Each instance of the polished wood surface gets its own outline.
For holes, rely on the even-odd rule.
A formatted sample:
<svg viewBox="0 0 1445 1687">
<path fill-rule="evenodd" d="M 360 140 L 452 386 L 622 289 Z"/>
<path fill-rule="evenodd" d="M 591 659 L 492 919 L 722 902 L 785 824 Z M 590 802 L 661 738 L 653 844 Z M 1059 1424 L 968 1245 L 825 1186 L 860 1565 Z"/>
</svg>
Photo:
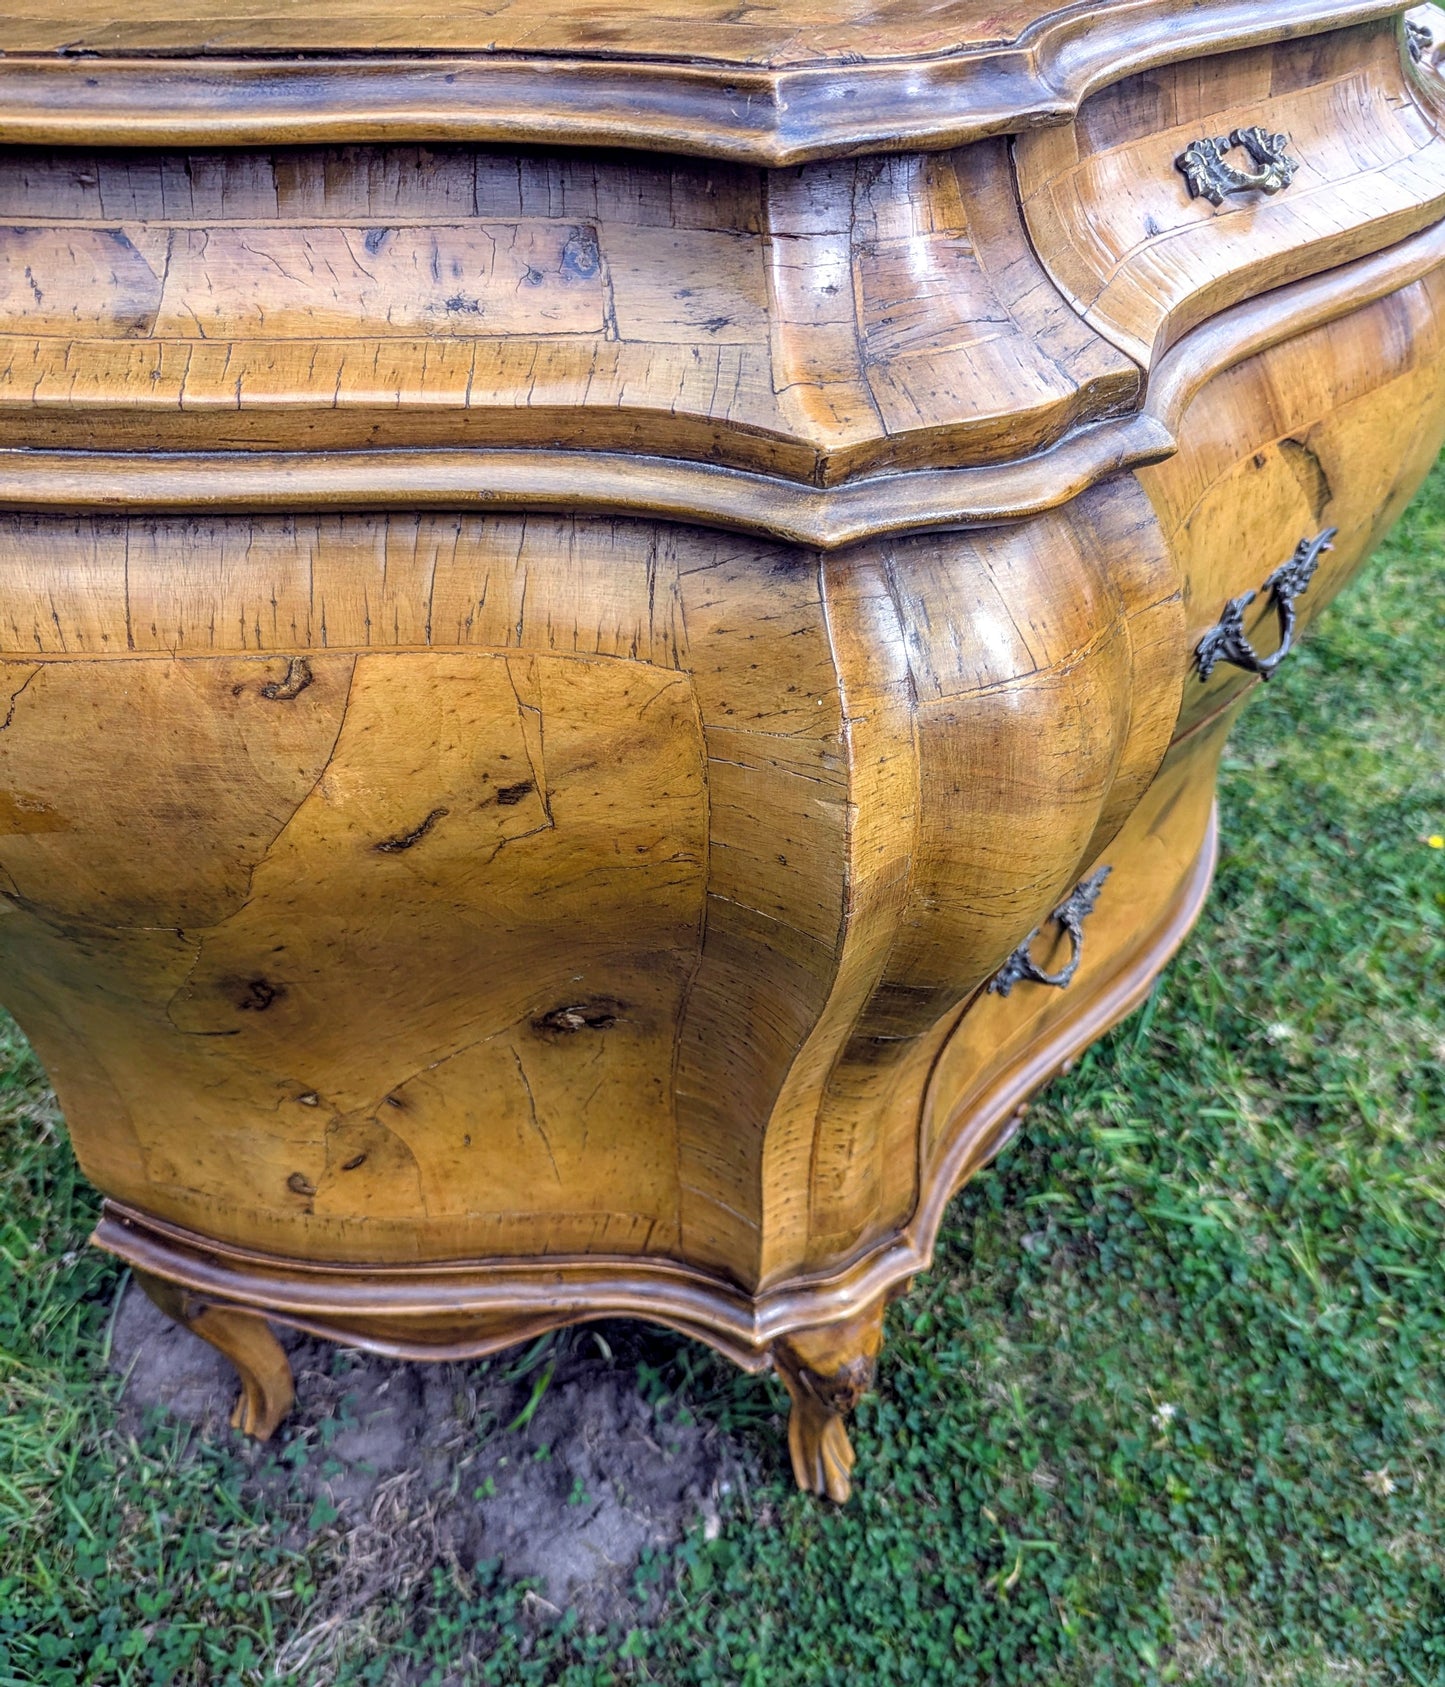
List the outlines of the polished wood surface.
<svg viewBox="0 0 1445 1687">
<path fill-rule="evenodd" d="M 224 55 L 253 52 L 467 52 L 658 57 L 770 65 L 852 57 L 926 56 L 1010 43 L 1049 11 L 1034 0 L 958 0 L 924 9 L 913 0 L 802 0 L 754 11 L 737 7 L 733 0 L 676 0 L 666 6 L 622 0 L 579 7 L 568 0 L 464 0 L 443 6 L 432 0 L 306 0 L 304 6 L 282 0 L 234 0 L 199 6 L 195 0 L 144 0 L 118 9 L 111 0 L 75 0 L 63 12 L 10 2 L 2 13 L 7 51 L 27 53 L 82 52 L 109 54 L 139 52 Z M 1121 0 L 1105 1 L 1097 13 L 1121 9 Z"/>
<path fill-rule="evenodd" d="M 1182 449 L 1164 464 L 1139 471 L 1186 579 L 1186 644 L 1194 650 L 1230 600 L 1257 588 L 1305 537 L 1332 526 L 1340 530 L 1298 609 L 1306 627 L 1363 562 L 1395 519 L 1445 443 L 1445 392 L 1440 379 L 1445 321 L 1445 268 L 1365 309 L 1299 335 L 1207 383 L 1181 418 Z M 1224 665 L 1204 680 L 1194 667 L 1186 684 L 1179 727 L 1187 729 L 1253 682 L 1242 670 Z M 1274 612 L 1265 596 L 1250 606 L 1244 625 L 1257 649 L 1266 653 L 1278 643 Z"/>
<path fill-rule="evenodd" d="M 1406 94 L 1411 82 L 1393 23 L 1385 22 L 1315 38 L 1191 62 L 1125 80 L 1089 102 L 1076 124 L 1021 135 L 1016 145 L 1020 192 L 1030 233 L 1052 276 L 1087 322 L 1146 367 L 1185 331 L 1242 299 L 1382 247 L 1439 219 L 1445 207 L 1445 147 L 1435 110 Z M 1219 206 L 1182 192 L 1176 161 L 1198 136 L 1227 135 L 1254 123 L 1286 134 L 1299 171 L 1287 189 L 1271 197 L 1243 193 Z"/>
<path fill-rule="evenodd" d="M 1434 71 L 1371 6 L 1269 17 L 1140 1 L 1065 13 L 946 11 L 589 13 L 563 51 L 616 50 L 605 75 L 644 88 L 686 23 L 696 87 L 717 86 L 708 28 L 777 74 L 864 31 L 883 82 L 815 162 L 775 168 L 779 130 L 701 144 L 707 101 L 687 107 L 691 147 L 732 160 L 490 144 L 438 102 L 434 146 L 352 113 L 319 147 L 247 77 L 301 74 L 259 48 L 368 52 L 334 86 L 364 90 L 432 15 L 425 8 L 74 13 L 64 35 L 1 17 L 0 138 L 43 140 L 11 97 L 27 61 L 58 112 L 76 63 L 96 66 L 94 123 L 68 148 L 0 147 L 0 985 L 55 1081 L 83 1168 L 109 1199 L 97 1239 L 132 1262 L 155 1300 L 238 1367 L 241 1428 L 269 1434 L 290 1405 L 291 1377 L 266 1317 L 398 1355 L 480 1354 L 578 1318 L 652 1316 L 786 1382 L 798 1482 L 842 1500 L 854 1461 L 843 1421 L 877 1365 L 884 1307 L 928 1261 L 946 1200 L 1010 1137 L 1032 1090 L 1137 1002 L 1199 911 L 1214 860 L 1213 772 L 1254 674 L 1197 654 L 1234 599 L 1258 653 L 1274 649 L 1266 579 L 1312 535 L 1336 534 L 1298 609 L 1307 624 L 1362 562 L 1445 438 L 1445 204 Z M 1191 138 L 1256 122 L 1290 132 L 1301 166 L 1283 191 L 1193 200 L 1175 162 Z M 107 103 L 146 52 L 221 57 L 195 131 L 116 127 Z M 891 75 L 938 31 L 974 126 L 920 152 Z M 475 63 L 564 98 L 506 45 L 520 11 L 448 13 L 437 52 L 486 25 Z M 1037 129 L 1024 80 L 1089 32 L 1097 58 Z M 980 114 L 1011 86 L 1006 142 Z M 530 143 L 565 138 L 537 101 Z M 541 10 L 527 52 L 551 50 Z"/>
<path fill-rule="evenodd" d="M 1082 496 L 1065 513 L 983 535 L 904 539 L 807 569 L 782 548 L 683 528 L 499 518 L 149 521 L 13 518 L 0 525 L 0 622 L 9 632 L 1 692 L 12 699 L 0 759 L 10 810 L 0 869 L 19 906 L 7 926 L 13 976 L 61 993 L 60 1022 L 81 1011 L 62 983 L 74 939 L 55 920 L 82 919 L 104 948 L 81 961 L 82 997 L 105 970 L 128 1012 L 84 1063 L 72 1048 L 51 1060 L 72 1110 L 113 1117 L 91 1171 L 110 1193 L 228 1240 L 315 1258 L 445 1258 L 545 1245 L 548 1251 L 680 1251 L 749 1285 L 821 1262 L 904 1220 L 915 1192 L 906 1117 L 880 1137 L 872 1116 L 944 1010 L 984 980 L 1122 820 L 1153 774 L 1179 704 L 1179 588 L 1142 494 L 1126 485 Z M 148 723 L 118 793 L 106 771 L 136 719 Z M 185 1130 L 147 1105 L 157 1086 L 188 1097 Z M 955 627 L 989 618 L 989 643 L 959 647 Z"/>
<path fill-rule="evenodd" d="M 138 449 L 536 445 L 703 459 L 825 485 L 868 471 L 994 461 L 1046 446 L 1075 424 L 1122 409 L 1139 394 L 1138 368 L 1084 327 L 1046 278 L 1025 237 L 1004 142 L 938 156 L 821 163 L 774 178 L 752 167 L 575 155 L 519 157 L 473 149 L 0 155 L 0 445 Z"/>
<path fill-rule="evenodd" d="M 580 7 L 549 0 L 447 7 L 409 3 L 182 7 L 155 1 L 122 10 L 86 0 L 61 12 L 13 2 L 0 8 L 0 142 L 189 145 L 464 138 L 522 144 L 624 146 L 784 165 L 819 157 L 938 148 L 1064 119 L 1092 92 L 1134 71 L 1207 52 L 1280 40 L 1394 14 L 1396 0 L 1214 0 L 1206 7 L 1165 0 L 1097 0 L 1087 5 L 1037 5 L 1028 0 L 960 0 L 922 7 L 907 0 L 853 0 L 846 6 L 800 3 L 753 11 L 709 0 L 681 0 L 662 10 L 633 1 Z"/>
</svg>

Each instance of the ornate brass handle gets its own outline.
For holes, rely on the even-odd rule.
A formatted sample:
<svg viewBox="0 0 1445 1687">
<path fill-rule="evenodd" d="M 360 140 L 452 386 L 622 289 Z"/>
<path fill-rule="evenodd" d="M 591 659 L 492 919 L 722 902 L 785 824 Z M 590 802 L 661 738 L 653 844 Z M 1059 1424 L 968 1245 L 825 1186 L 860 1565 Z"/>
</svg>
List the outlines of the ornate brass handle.
<svg viewBox="0 0 1445 1687">
<path fill-rule="evenodd" d="M 1302 539 L 1290 559 L 1268 577 L 1260 588 L 1228 602 L 1218 624 L 1206 634 L 1195 651 L 1201 678 L 1207 679 L 1220 661 L 1225 661 L 1267 679 L 1276 671 L 1292 647 L 1296 626 L 1295 601 L 1306 592 L 1322 555 L 1329 551 L 1338 529 L 1327 528 L 1313 538 Z M 1250 645 L 1243 631 L 1244 612 L 1262 592 L 1271 594 L 1279 620 L 1280 642 L 1274 654 L 1261 658 Z"/>
<path fill-rule="evenodd" d="M 1072 981 L 1081 962 L 1083 941 L 1082 922 L 1093 911 L 1104 883 L 1113 869 L 1106 864 L 1077 885 L 1068 898 L 1055 909 L 1050 917 L 1069 937 L 1071 945 L 1070 961 L 1058 972 L 1050 975 L 1033 961 L 1029 952 L 1043 927 L 1037 927 L 1011 955 L 988 985 L 988 992 L 1008 996 L 1015 983 L 1025 980 L 1062 989 Z"/>
<path fill-rule="evenodd" d="M 1272 133 L 1258 125 L 1234 130 L 1228 137 L 1203 137 L 1191 143 L 1176 161 L 1176 168 L 1184 174 L 1191 197 L 1204 197 L 1217 207 L 1227 196 L 1256 190 L 1271 196 L 1289 186 L 1299 165 L 1285 153 L 1290 139 L 1286 133 Z M 1224 154 L 1233 147 L 1243 147 L 1256 167 L 1252 170 L 1240 170 L 1227 163 Z"/>
</svg>

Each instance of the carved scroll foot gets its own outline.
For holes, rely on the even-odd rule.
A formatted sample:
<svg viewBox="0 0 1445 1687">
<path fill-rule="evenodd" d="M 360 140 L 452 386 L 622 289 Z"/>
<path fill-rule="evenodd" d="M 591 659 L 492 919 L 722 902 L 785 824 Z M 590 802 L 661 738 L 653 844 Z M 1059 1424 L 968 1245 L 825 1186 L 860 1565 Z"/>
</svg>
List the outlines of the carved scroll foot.
<svg viewBox="0 0 1445 1687">
<path fill-rule="evenodd" d="M 848 1322 L 800 1330 L 774 1344 L 771 1359 L 790 1395 L 789 1446 L 797 1486 L 841 1503 L 848 1500 L 855 1457 L 843 1420 L 873 1384 L 881 1341 L 884 1304 L 881 1300 Z"/>
<path fill-rule="evenodd" d="M 294 1386 L 289 1359 L 261 1315 L 209 1303 L 176 1284 L 138 1270 L 133 1273 L 140 1287 L 162 1312 L 221 1352 L 231 1363 L 240 1378 L 241 1392 L 230 1421 L 233 1427 L 258 1440 L 269 1439 L 294 1403 Z"/>
</svg>

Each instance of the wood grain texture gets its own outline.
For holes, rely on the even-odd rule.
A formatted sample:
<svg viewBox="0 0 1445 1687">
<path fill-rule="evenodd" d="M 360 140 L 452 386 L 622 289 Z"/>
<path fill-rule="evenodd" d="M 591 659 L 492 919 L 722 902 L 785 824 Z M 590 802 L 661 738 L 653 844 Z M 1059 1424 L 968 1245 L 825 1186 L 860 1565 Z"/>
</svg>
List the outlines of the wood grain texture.
<svg viewBox="0 0 1445 1687">
<path fill-rule="evenodd" d="M 430 0 L 308 0 L 304 7 L 281 0 L 226 0 L 226 4 L 147 0 L 119 9 L 112 0 L 73 0 L 63 14 L 29 0 L 7 0 L 0 17 L 8 52 L 20 55 L 91 54 L 102 58 L 134 54 L 230 59 L 249 54 L 417 54 L 452 53 L 572 57 L 595 55 L 628 63 L 672 58 L 700 65 L 775 67 L 823 62 L 874 62 L 1006 50 L 1026 37 L 1067 40 L 1077 32 L 1082 12 L 1091 30 L 1125 46 L 1170 10 L 1135 0 L 1098 0 L 1086 7 L 1040 4 L 1038 0 L 956 0 L 924 9 L 910 0 L 793 0 L 760 12 L 741 12 L 728 0 L 675 0 L 667 7 L 622 0 L 579 6 L 554 0 L 467 0 L 443 7 Z M 1370 7 L 1321 3 L 1311 13 L 1315 30 L 1370 13 Z M 1299 28 L 1303 20 L 1282 6 L 1275 25 L 1283 35 Z M 1222 7 L 1207 20 L 1215 38 L 1228 32 L 1230 12 Z M 1171 20 L 1186 44 L 1193 34 L 1177 6 Z"/>
<path fill-rule="evenodd" d="M 1230 600 L 1259 587 L 1303 539 L 1335 525 L 1338 535 L 1297 608 L 1304 628 L 1352 577 L 1412 496 L 1445 442 L 1445 395 L 1440 378 L 1445 271 L 1437 268 L 1427 278 L 1345 318 L 1301 334 L 1220 374 L 1204 386 L 1181 417 L 1182 449 L 1168 463 L 1139 471 L 1187 580 L 1185 645 L 1194 652 Z M 1205 680 L 1191 664 L 1178 728 L 1185 732 L 1253 682 L 1253 675 L 1224 664 Z M 1261 655 L 1279 644 L 1274 612 L 1266 593 L 1245 613 L 1246 632 Z"/>
<path fill-rule="evenodd" d="M 786 1382 L 798 1482 L 841 1500 L 854 1462 L 843 1418 L 873 1375 L 885 1301 L 927 1262 L 947 1199 L 1014 1131 L 1030 1090 L 1137 1001 L 1199 910 L 1214 860 L 1213 771 L 1250 677 L 1197 674 L 1197 644 L 1224 608 L 1326 525 L 1339 536 L 1301 605 L 1308 620 L 1360 562 L 1445 437 L 1445 182 L 1434 57 L 1406 66 L 1380 8 L 1129 0 L 1044 14 L 970 6 L 733 12 L 682 0 L 674 13 L 410 6 L 111 11 L 84 0 L 61 30 L 32 8 L 0 15 L 0 990 L 53 1075 L 82 1165 L 108 1199 L 97 1240 L 131 1261 L 164 1306 L 238 1365 L 243 1428 L 273 1429 L 293 1385 L 266 1318 L 395 1354 L 474 1355 L 588 1317 L 652 1316 Z M 1173 162 L 1188 137 L 1252 121 L 1292 130 L 1300 176 L 1267 205 L 1191 206 Z"/>
<path fill-rule="evenodd" d="M 985 1033 L 990 1061 L 983 1070 L 950 1057 L 948 1081 L 930 1086 L 930 1182 L 909 1226 L 882 1245 L 825 1276 L 748 1295 L 695 1268 L 663 1260 L 553 1257 L 545 1261 L 484 1261 L 410 1268 L 316 1266 L 299 1273 L 288 1261 L 218 1244 L 108 1201 L 96 1240 L 138 1267 L 186 1284 L 208 1300 L 268 1309 L 286 1323 L 403 1358 L 458 1358 L 490 1352 L 559 1324 L 615 1315 L 648 1317 L 706 1341 L 749 1370 L 767 1366 L 772 1349 L 795 1334 L 853 1322 L 927 1266 L 946 1203 L 953 1192 L 1011 1138 L 1030 1093 L 1140 1001 L 1201 910 L 1214 864 L 1216 840 L 1212 815 L 1178 801 L 1179 782 L 1172 779 L 1122 832 L 1108 853 L 1118 872 L 1128 874 L 1135 839 L 1145 836 L 1143 865 L 1150 903 L 1114 897 L 1114 908 L 1135 906 L 1142 919 L 1112 920 L 1094 935 L 1111 931 L 1124 947 L 1100 940 L 1087 949 L 1080 990 L 1041 999 L 980 997 L 962 1024 L 987 1005 L 1008 1009 Z M 1233 715 L 1221 715 L 1217 737 L 1199 745 L 1206 756 L 1227 733 Z M 1172 750 L 1166 768 L 1177 768 L 1195 753 L 1181 745 Z M 1176 862 L 1172 873 L 1160 871 L 1161 838 Z M 992 1060 L 996 1038 L 1014 1043 L 1004 1059 Z"/>
<path fill-rule="evenodd" d="M 885 1018 L 891 1062 L 989 973 L 1130 806 L 1162 753 L 1183 672 L 1155 649 L 1179 618 L 1179 588 L 1142 498 L 1121 487 L 1033 524 L 820 561 L 752 540 L 636 523 L 372 517 L 287 521 L 11 519 L 0 526 L 0 695 L 7 992 L 50 1062 L 89 1172 L 119 1198 L 234 1242 L 312 1258 L 439 1258 L 531 1251 L 680 1252 L 749 1286 L 861 1244 L 904 1219 L 917 1193 L 902 1116 L 882 1138 L 870 1123 L 889 1095 L 868 1016 Z M 952 631 L 970 619 L 995 631 L 971 650 Z M 83 1015 L 99 1041 L 83 1059 L 70 1028 Z M 1001 821 L 1038 844 L 999 849 Z"/>
<path fill-rule="evenodd" d="M 1088 102 L 1072 126 L 1021 135 L 1015 145 L 1020 192 L 1031 234 L 1056 281 L 1089 323 L 1147 367 L 1181 334 L 1221 309 L 1256 293 L 1380 248 L 1438 219 L 1445 204 L 1445 150 L 1434 108 L 1416 95 L 1394 28 L 1382 22 L 1317 38 L 1182 64 L 1121 82 Z M 1292 183 L 1276 196 L 1242 193 L 1218 207 L 1190 195 L 1175 162 L 1192 141 L 1254 124 L 1287 134 L 1299 169 Z"/>
<path fill-rule="evenodd" d="M 1122 988 L 1130 1005 L 1139 993 L 1139 964 L 1163 928 L 1190 923 L 1198 910 L 1214 853 L 1213 804 L 1218 762 L 1239 708 L 1225 708 L 1180 737 L 1168 750 L 1158 774 L 1121 831 L 1096 861 L 1113 869 L 1086 924 L 1080 970 L 1067 991 L 1021 987 L 1008 996 L 980 995 L 951 1024 L 927 1084 L 920 1151 L 926 1189 L 952 1189 L 999 1150 L 998 1125 L 1012 1132 L 1022 1114 L 999 1113 L 1003 1103 L 1025 1104 L 1032 1089 L 1028 1070 L 1041 1051 L 1056 1047 L 1061 1032 L 1083 1012 L 1116 1016 L 1125 1008 L 1118 995 Z M 1032 952 L 1044 967 L 1056 967 L 1067 959 L 1068 946 L 1056 926 L 1047 921 Z M 993 1131 L 979 1131 L 980 1118 L 993 1122 Z"/>
<path fill-rule="evenodd" d="M 936 1052 L 939 1027 L 949 1009 L 977 989 L 1120 823 L 1152 776 L 1164 751 L 1181 675 L 1170 657 L 1178 642 L 1180 583 L 1145 503 L 1128 484 L 1093 491 L 1060 516 L 979 534 L 905 540 L 857 552 L 863 578 L 836 569 L 869 632 L 868 664 L 860 678 L 876 687 L 883 652 L 896 664 L 892 688 L 905 699 L 896 741 L 911 749 L 916 771 L 894 770 L 874 757 L 887 792 L 904 787 L 883 809 L 908 871 L 889 874 L 887 947 L 871 951 L 866 998 L 849 997 L 853 1020 L 835 1042 L 826 1085 L 795 1151 L 806 1176 L 768 1178 L 779 1210 L 801 1182 L 810 1205 L 804 1252 L 790 1225 L 776 1223 L 768 1281 L 846 1256 L 904 1221 L 916 1198 L 916 1097 Z M 784 1163 L 791 1139 L 774 1127 L 776 1163 Z M 878 704 L 870 702 L 867 725 L 878 729 Z"/>
<path fill-rule="evenodd" d="M 831 552 L 882 535 L 998 523 L 1055 510 L 1109 475 L 1165 459 L 1178 450 L 1178 432 L 1190 401 L 1209 380 L 1272 345 L 1331 322 L 1422 279 L 1445 263 L 1445 225 L 1436 224 L 1380 252 L 1235 306 L 1187 335 L 1154 367 L 1141 411 L 1077 428 L 1054 446 L 1024 458 L 974 467 L 865 476 L 830 487 L 806 486 L 779 476 L 621 453 L 472 448 L 338 452 L 246 451 L 153 454 L 0 448 L 0 509 L 24 511 L 193 512 L 462 509 L 639 514 L 748 531 Z"/>
<path fill-rule="evenodd" d="M 224 7 L 176 0 L 144 0 L 122 9 L 109 0 L 75 0 L 61 17 L 46 7 L 9 0 L 0 15 L 9 51 L 30 54 L 85 52 L 110 55 L 136 52 L 224 57 L 251 52 L 477 52 L 687 59 L 768 66 L 832 59 L 926 56 L 1011 43 L 1053 10 L 1032 0 L 956 0 L 948 6 L 922 10 L 911 0 L 846 0 L 826 5 L 800 0 L 758 12 L 740 12 L 729 0 L 676 0 L 668 8 L 619 0 L 579 7 L 556 0 L 469 0 L 443 7 L 430 0 L 389 0 L 360 6 L 356 0 L 307 0 L 305 8 L 279 0 L 226 0 Z M 1124 8 L 1106 0 L 1092 9 L 1103 19 Z"/>
<path fill-rule="evenodd" d="M 452 9 L 444 14 L 399 2 L 392 6 L 204 11 L 89 9 L 60 17 L 27 4 L 0 14 L 0 141 L 43 144 L 264 145 L 274 141 L 446 140 L 625 146 L 785 165 L 823 156 L 941 148 L 1066 118 L 1089 92 L 1132 72 L 1192 55 L 1315 33 L 1392 12 L 1392 0 L 1279 0 L 1267 10 L 1248 0 L 1185 7 L 1176 0 L 1096 0 L 1096 4 L 1038 9 L 1012 4 L 798 6 L 746 13 L 705 0 L 663 13 L 631 4 L 581 9 L 556 4 Z"/>
<path fill-rule="evenodd" d="M 158 971 L 163 1040 L 228 1030 L 226 1061 L 253 1063 L 227 1111 L 251 1093 L 292 1097 L 274 1153 L 275 1209 L 224 1212 L 238 1163 L 258 1166 L 254 1121 L 205 1134 L 217 1167 L 118 1172 L 103 1160 L 147 1128 L 140 1099 L 169 1059 L 125 1034 L 134 1097 L 87 1165 L 114 1192 L 163 1212 L 153 1180 L 171 1180 L 178 1217 L 209 1177 L 218 1232 L 238 1243 L 301 1251 L 346 1258 L 348 1232 L 424 1257 L 533 1245 L 543 1212 L 557 1252 L 674 1246 L 754 1287 L 826 1265 L 897 1230 L 918 1200 L 909 1105 L 955 1010 L 1108 840 L 1148 786 L 1177 714 L 1193 633 L 1183 631 L 1176 566 L 1139 495 L 1121 484 L 1075 501 L 1066 515 L 979 535 L 893 541 L 801 568 L 783 550 L 686 530 L 452 518 L 335 518 L 314 522 L 13 520 L 5 557 L 8 724 L 4 738 L 12 953 L 29 919 L 52 992 L 57 919 L 111 927 L 106 961 Z M 488 982 L 471 1002 L 417 1003 L 413 1030 L 396 1021 L 373 948 L 347 949 L 387 1002 L 386 1065 L 371 1079 L 316 1039 L 356 980 L 328 959 L 339 930 L 354 947 L 402 892 L 411 898 L 415 961 L 387 952 L 391 965 L 434 967 L 438 943 L 454 942 L 447 993 L 461 998 L 472 929 L 489 930 Z M 1273 392 L 1291 369 L 1336 395 L 1384 373 L 1379 346 L 1431 345 L 1439 282 L 1421 283 L 1228 377 Z M 615 798 L 588 784 L 585 718 L 605 696 L 611 777 L 668 793 L 635 813 L 645 861 L 629 860 L 612 943 L 597 940 L 599 869 L 582 876 L 597 962 L 590 970 L 568 913 L 560 775 L 581 756 L 575 850 L 619 854 Z M 558 1160 L 552 1120 L 578 1104 L 564 1063 L 536 1116 L 535 1048 L 613 1047 L 655 1019 L 655 1035 L 617 1079 L 635 1117 L 636 1155 L 612 1135 L 604 1173 L 583 1157 L 586 1117 Z M 119 808 L 101 773 L 133 709 L 204 737 L 184 758 L 190 807 L 176 860 L 102 872 L 124 837 L 175 811 L 167 747 L 150 775 L 137 756 Z M 454 1147 L 418 1168 L 397 1147 L 398 1113 L 423 1145 L 455 1126 L 448 1082 L 517 1121 L 478 1163 L 490 1197 L 532 1202 L 520 1219 L 469 1207 Z M 93 740 L 104 813 L 73 814 L 75 773 L 44 754 L 54 730 Z M 517 899 L 518 876 L 548 901 L 541 926 L 505 964 L 490 896 Z M 234 774 L 238 750 L 250 767 L 293 769 L 258 833 Z M 660 1128 L 677 1142 L 677 1182 L 646 1167 L 656 1206 L 618 1219 L 609 1191 L 637 1192 Z M 583 1177 L 603 1214 L 537 1209 L 533 1189 Z M 560 932 L 575 1001 L 538 992 L 539 950 Z M 513 1027 L 439 1059 L 442 1014 L 472 1027 L 496 1013 Z M 408 763 L 430 762 L 413 794 L 385 742 L 390 718 L 406 722 Z M 677 1087 L 656 1115 L 636 1112 L 636 1084 L 664 1067 Z M 386 769 L 387 807 L 347 814 L 347 790 L 376 785 L 361 767 Z M 468 722 L 466 770 L 448 774 L 445 724 Z M 453 940 L 427 921 L 434 903 L 457 925 L 461 895 L 475 906 Z M 383 876 L 372 894 L 350 879 L 358 846 Z M 491 893 L 474 862 L 483 838 L 503 877 Z M 273 976 L 252 963 L 285 934 L 288 957 Z M 639 739 L 625 724 L 628 697 L 655 722 Z M 307 959 L 311 898 L 319 899 L 322 949 Z M 375 1160 L 381 1195 L 341 1168 Z M 419 1188 L 435 1222 L 429 1242 L 414 1219 Z M 215 795 L 195 787 L 195 768 L 214 769 Z M 523 869 L 512 842 L 547 851 Z M 1354 493 L 1373 520 L 1374 479 Z M 396 1064 L 427 1073 L 412 1092 Z M 388 666 L 422 660 L 416 681 Z"/>
<path fill-rule="evenodd" d="M 0 446 L 145 449 L 545 446 L 703 459 L 826 486 L 863 472 L 997 461 L 1045 446 L 1078 422 L 1125 408 L 1139 393 L 1138 370 L 1079 321 L 1047 281 L 1025 239 L 1002 142 L 934 157 L 835 162 L 767 175 L 754 168 L 592 156 L 530 157 L 457 149 L 363 149 L 253 153 L 0 153 Z"/>
</svg>

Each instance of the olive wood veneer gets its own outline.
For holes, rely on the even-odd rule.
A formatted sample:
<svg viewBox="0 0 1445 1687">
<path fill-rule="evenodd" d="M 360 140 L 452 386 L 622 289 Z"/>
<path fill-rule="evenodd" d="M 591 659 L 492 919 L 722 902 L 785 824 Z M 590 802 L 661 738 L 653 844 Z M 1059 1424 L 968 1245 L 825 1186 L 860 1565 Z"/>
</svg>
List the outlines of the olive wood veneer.
<svg viewBox="0 0 1445 1687">
<path fill-rule="evenodd" d="M 803 1487 L 844 1499 L 853 1461 L 843 1417 L 874 1375 L 886 1303 L 926 1266 L 947 1199 L 1009 1139 L 1033 1091 L 1139 1001 L 1200 910 L 1216 855 L 1215 766 L 1245 696 L 1370 553 L 1445 439 L 1445 142 L 1432 10 L 1332 4 L 865 5 L 746 14 L 699 0 L 674 7 L 232 5 L 224 17 L 78 0 L 63 19 L 0 3 L 0 988 L 54 1078 L 83 1168 L 107 1197 L 97 1234 L 168 1314 L 229 1356 L 243 1380 L 237 1427 L 269 1435 L 292 1402 L 291 1373 L 267 1319 L 401 1356 L 474 1356 L 573 1321 L 628 1314 L 666 1323 L 787 1384 L 793 1469 Z M 1216 203 L 1184 174 L 1200 147 L 1223 183 Z"/>
</svg>

